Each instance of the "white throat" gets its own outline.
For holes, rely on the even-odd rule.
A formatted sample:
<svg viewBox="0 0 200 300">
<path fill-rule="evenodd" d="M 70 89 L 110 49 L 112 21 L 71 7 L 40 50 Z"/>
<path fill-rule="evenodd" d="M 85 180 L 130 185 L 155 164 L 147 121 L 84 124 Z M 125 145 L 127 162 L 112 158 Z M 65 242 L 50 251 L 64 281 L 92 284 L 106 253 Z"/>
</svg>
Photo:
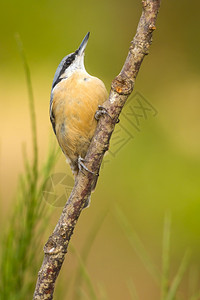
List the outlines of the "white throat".
<svg viewBox="0 0 200 300">
<path fill-rule="evenodd" d="M 69 78 L 76 70 L 80 70 L 86 73 L 87 73 L 85 69 L 84 62 L 84 52 L 82 55 L 78 55 L 72 63 L 65 71 L 61 76 L 61 78 Z"/>
</svg>

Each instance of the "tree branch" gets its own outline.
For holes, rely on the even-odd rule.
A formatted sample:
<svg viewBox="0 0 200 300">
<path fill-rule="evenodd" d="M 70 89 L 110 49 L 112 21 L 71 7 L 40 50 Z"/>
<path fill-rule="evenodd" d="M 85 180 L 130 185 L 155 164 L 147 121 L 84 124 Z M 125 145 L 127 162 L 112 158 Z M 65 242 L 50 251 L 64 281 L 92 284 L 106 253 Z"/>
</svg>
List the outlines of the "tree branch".
<svg viewBox="0 0 200 300">
<path fill-rule="evenodd" d="M 103 104 L 109 114 L 113 119 L 106 115 L 102 116 L 98 123 L 96 131 L 89 148 L 86 157 L 86 167 L 91 170 L 96 174 L 98 174 L 104 154 L 108 149 L 110 138 L 114 129 L 115 124 L 124 105 L 134 86 L 135 80 L 145 55 L 147 55 L 152 41 L 152 32 L 156 29 L 155 24 L 161 0 L 142 0 L 143 10 L 137 29 L 136 34 L 131 44 L 125 63 L 119 75 L 112 82 L 109 99 Z M 53 299 L 54 285 L 63 263 L 70 239 L 73 233 L 74 228 L 86 201 L 91 192 L 91 188 L 95 175 L 88 172 L 79 172 L 71 194 L 63 210 L 59 220 L 53 232 L 44 247 L 44 258 L 43 263 L 39 272 L 35 291 L 33 299 Z"/>
</svg>

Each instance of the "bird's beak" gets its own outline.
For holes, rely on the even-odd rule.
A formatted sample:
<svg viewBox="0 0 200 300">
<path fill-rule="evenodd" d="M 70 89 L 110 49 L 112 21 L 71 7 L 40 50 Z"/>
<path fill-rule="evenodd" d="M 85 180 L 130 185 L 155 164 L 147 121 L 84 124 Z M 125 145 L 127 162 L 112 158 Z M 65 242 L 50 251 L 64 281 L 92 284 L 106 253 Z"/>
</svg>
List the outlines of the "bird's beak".
<svg viewBox="0 0 200 300">
<path fill-rule="evenodd" d="M 78 52 L 78 56 L 79 54 L 81 57 L 84 52 L 87 45 L 90 33 L 89 31 L 84 38 L 82 42 L 77 51 Z"/>
</svg>

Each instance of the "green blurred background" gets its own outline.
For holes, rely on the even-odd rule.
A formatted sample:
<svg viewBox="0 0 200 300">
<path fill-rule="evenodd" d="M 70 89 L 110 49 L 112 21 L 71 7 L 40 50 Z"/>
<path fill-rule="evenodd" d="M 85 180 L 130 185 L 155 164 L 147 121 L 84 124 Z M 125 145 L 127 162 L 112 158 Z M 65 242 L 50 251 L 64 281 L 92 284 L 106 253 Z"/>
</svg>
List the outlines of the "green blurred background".
<svg viewBox="0 0 200 300">
<path fill-rule="evenodd" d="M 186 1 L 163 0 L 161 6 L 150 54 L 145 58 L 137 79 L 134 92 L 139 92 L 158 112 L 154 118 L 150 113 L 147 120 L 141 118 L 140 131 L 136 131 L 123 115 L 119 126 L 124 126 L 134 137 L 114 155 L 107 154 L 108 163 L 103 165 L 97 188 L 93 195 L 90 208 L 82 212 L 72 240 L 78 252 L 98 218 L 108 209 L 108 213 L 93 243 L 87 266 L 90 275 L 96 290 L 104 290 L 109 299 L 131 299 L 128 286 L 130 279 L 134 284 L 140 299 L 159 299 L 160 290 L 133 249 L 119 224 L 115 215 L 115 204 L 118 205 L 143 243 L 147 251 L 159 269 L 161 268 L 162 239 L 164 216 L 167 211 L 171 213 L 172 219 L 171 242 L 171 266 L 170 277 L 174 276 L 186 248 L 192 249 L 192 258 L 179 292 L 180 299 L 187 299 L 193 285 L 191 278 L 195 272 L 198 281 L 200 241 L 200 141 L 199 137 L 200 125 L 199 113 L 200 109 L 200 51 L 199 19 L 200 1 L 194 0 L 191 5 Z M 17 186 L 19 174 L 23 172 L 22 153 L 22 145 L 26 143 L 28 156 L 32 157 L 30 121 L 27 97 L 27 88 L 22 64 L 14 35 L 19 33 L 23 42 L 30 68 L 35 99 L 40 162 L 44 161 L 50 143 L 56 143 L 49 119 L 49 101 L 51 86 L 54 74 L 60 60 L 66 55 L 76 50 L 87 31 L 91 32 L 85 58 L 86 69 L 91 74 L 101 78 L 109 89 L 112 80 L 119 72 L 126 57 L 129 46 L 135 32 L 141 12 L 141 4 L 139 0 L 112 1 L 76 1 L 72 2 L 61 0 L 13 1 L 1 2 L 0 22 L 1 28 L 0 54 L 1 118 L 0 157 L 1 197 L 1 227 L 5 225 Z M 59 278 L 58 288 L 63 289 L 68 278 L 73 276 L 77 262 L 73 255 L 68 255 Z M 62 153 L 53 174 L 62 173 L 71 175 L 69 168 Z M 52 221 L 46 228 L 46 237 L 51 233 L 61 212 L 62 207 L 54 207 Z M 113 138 L 110 150 L 115 152 L 116 146 Z M 125 106 L 124 115 L 129 110 Z M 65 299 L 72 299 L 69 294 Z"/>
</svg>

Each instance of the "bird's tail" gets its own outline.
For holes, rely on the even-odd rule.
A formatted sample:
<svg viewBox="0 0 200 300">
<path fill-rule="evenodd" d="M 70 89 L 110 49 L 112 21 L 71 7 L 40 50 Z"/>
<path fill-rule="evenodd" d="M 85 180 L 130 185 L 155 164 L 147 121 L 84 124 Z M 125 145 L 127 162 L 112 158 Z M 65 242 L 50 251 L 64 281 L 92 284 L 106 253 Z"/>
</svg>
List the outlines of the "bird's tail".
<svg viewBox="0 0 200 300">
<path fill-rule="evenodd" d="M 91 192 L 94 192 L 96 185 L 97 184 L 98 176 L 95 176 L 94 180 L 92 184 L 92 187 Z M 91 198 L 91 194 L 90 194 L 85 203 L 83 208 L 86 208 L 90 206 Z"/>
<path fill-rule="evenodd" d="M 73 174 L 75 178 L 76 181 L 76 176 L 78 175 L 79 169 L 78 165 L 73 163 L 72 161 L 69 161 Z M 98 175 L 96 175 L 92 183 L 91 192 L 94 192 L 97 182 L 98 178 Z M 90 194 L 85 203 L 83 208 L 86 208 L 90 206 L 91 196 L 91 194 Z"/>
</svg>

